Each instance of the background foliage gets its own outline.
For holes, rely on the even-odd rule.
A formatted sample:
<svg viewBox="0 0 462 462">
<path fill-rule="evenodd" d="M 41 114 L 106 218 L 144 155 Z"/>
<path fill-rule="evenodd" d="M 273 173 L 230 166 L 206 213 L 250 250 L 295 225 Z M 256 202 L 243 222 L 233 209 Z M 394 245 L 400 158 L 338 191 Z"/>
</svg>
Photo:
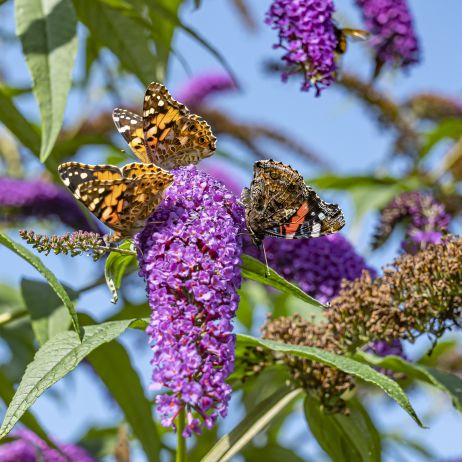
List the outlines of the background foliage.
<svg viewBox="0 0 462 462">
<path fill-rule="evenodd" d="M 436 30 L 429 18 L 436 12 L 418 2 L 411 3 L 426 57 L 420 74 L 417 66 L 406 79 L 396 71 L 385 73 L 373 86 L 368 83 L 373 60 L 366 46 L 351 43 L 337 83 L 319 98 L 299 92 L 297 84 L 282 85 L 271 69 L 277 56 L 270 50 L 276 35 L 262 24 L 264 8 L 251 2 L 186 2 L 166 0 L 5 0 L 0 6 L 3 21 L 0 32 L 4 54 L 0 59 L 0 159 L 3 176 L 57 181 L 56 166 L 64 160 L 117 163 L 127 159 L 109 116 L 115 105 L 138 107 L 146 84 L 153 80 L 166 81 L 175 90 L 190 77 L 212 67 L 234 76 L 240 90 L 219 97 L 220 104 L 207 102 L 200 111 L 214 126 L 220 140 L 216 156 L 203 164 L 213 175 L 227 173 L 240 185 L 249 181 L 253 159 L 273 157 L 296 166 L 322 192 L 345 207 L 348 225 L 346 233 L 376 268 L 396 255 L 402 234 L 395 233 L 384 249 L 371 253 L 368 245 L 381 208 L 400 192 L 430 189 L 455 217 L 452 232 L 458 232 L 460 207 L 462 111 L 424 114 L 414 102 L 418 90 L 461 90 L 453 77 L 461 62 L 439 57 L 452 55 L 451 28 Z M 149 312 L 142 281 L 134 274 L 136 267 L 132 257 L 110 254 L 107 264 L 89 262 L 83 257 L 45 257 L 27 249 L 16 233 L 23 223 L 49 234 L 69 229 L 55 220 L 13 217 L 8 212 L 1 221 L 0 252 L 3 265 L 0 293 L 0 396 L 6 411 L 0 435 L 6 436 L 18 420 L 40 436 L 72 440 L 104 460 L 125 460 L 116 449 L 129 440 L 132 460 L 173 460 L 176 441 L 153 417 L 148 345 L 143 331 Z M 318 361 L 353 375 L 361 384 L 355 398 L 348 400 L 349 416 L 325 413 L 312 396 L 287 386 L 282 368 L 270 368 L 242 383 L 240 361 L 232 379 L 234 395 L 229 417 L 215 429 L 187 443 L 191 461 L 260 460 L 332 460 L 336 461 L 435 460 L 460 455 L 461 401 L 459 334 L 447 334 L 434 349 L 426 338 L 406 347 L 410 361 L 394 356 L 380 358 L 365 352 L 346 357 L 313 347 L 280 344 L 258 338 L 267 311 L 281 316 L 300 312 L 308 316 L 321 310 L 322 304 L 276 273 L 266 277 L 263 264 L 245 256 L 237 326 L 239 359 L 248 346 Z M 338 19 L 343 25 L 360 26 L 357 11 L 338 2 Z M 104 273 L 118 285 L 119 303 L 112 307 Z M 378 367 L 405 374 L 400 380 L 381 373 Z M 445 14 L 456 17 L 462 8 L 454 1 Z"/>
</svg>

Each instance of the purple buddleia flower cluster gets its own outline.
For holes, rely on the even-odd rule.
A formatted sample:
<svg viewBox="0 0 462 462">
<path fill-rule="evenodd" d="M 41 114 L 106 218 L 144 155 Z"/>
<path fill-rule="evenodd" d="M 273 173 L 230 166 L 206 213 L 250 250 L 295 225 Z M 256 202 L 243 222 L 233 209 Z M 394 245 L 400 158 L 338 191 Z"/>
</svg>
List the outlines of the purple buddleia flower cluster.
<svg viewBox="0 0 462 462">
<path fill-rule="evenodd" d="M 282 76 L 283 80 L 287 80 L 290 74 L 302 72 L 304 79 L 302 90 L 307 91 L 314 85 L 317 97 L 323 88 L 327 87 L 333 82 L 336 69 L 335 56 L 334 52 L 338 41 L 336 37 L 332 15 L 335 9 L 332 0 L 274 0 L 266 16 L 265 22 L 278 32 L 279 42 L 273 48 L 281 48 L 286 51 L 282 58 L 293 71 L 284 72 Z"/>
<path fill-rule="evenodd" d="M 375 277 L 375 271 L 366 265 L 365 260 L 355 252 L 354 247 L 340 233 L 313 239 L 289 240 L 274 238 L 267 238 L 264 243 L 269 266 L 285 278 L 295 283 L 307 293 L 323 303 L 328 302 L 338 294 L 343 279 L 353 280 L 359 277 L 364 269 L 368 270 Z M 246 249 L 247 253 L 263 260 L 263 255 L 256 250 L 254 246 L 249 245 Z"/>
<path fill-rule="evenodd" d="M 237 87 L 234 81 L 228 74 L 218 73 L 208 73 L 196 77 L 189 80 L 176 94 L 177 99 L 190 108 L 195 110 L 209 97 L 214 94 L 237 89 Z"/>
<path fill-rule="evenodd" d="M 412 17 L 407 4 L 406 0 L 356 0 L 357 6 L 361 9 L 366 28 L 373 35 L 369 43 L 375 48 L 378 62 L 395 66 L 406 67 L 419 61 L 419 44 L 412 23 Z"/>
<path fill-rule="evenodd" d="M 226 417 L 231 388 L 225 381 L 234 368 L 235 337 L 232 333 L 232 322 L 239 300 L 237 289 L 240 285 L 240 259 L 242 248 L 240 233 L 244 226 L 243 211 L 234 195 L 220 182 L 191 166 L 174 171 L 175 183 L 167 190 L 164 200 L 149 220 L 144 230 L 135 236 L 141 275 L 146 280 L 148 298 L 152 311 L 148 332 L 153 350 L 153 388 L 163 392 L 156 397 L 157 410 L 165 427 L 174 427 L 174 420 L 184 408 L 188 420 L 183 435 L 188 438 L 193 432 L 200 433 L 202 424 L 211 429 L 219 415 Z"/>
<path fill-rule="evenodd" d="M 406 229 L 406 236 L 401 247 L 408 253 L 415 253 L 423 248 L 428 244 L 437 244 L 441 242 L 442 238 L 448 227 L 451 219 L 450 215 L 446 211 L 444 205 L 436 201 L 432 194 L 416 191 L 403 193 L 395 197 L 381 212 L 380 222 L 374 236 L 372 246 L 377 248 L 384 243 L 398 223 L 405 221 L 409 222 Z"/>
<path fill-rule="evenodd" d="M 63 189 L 50 182 L 39 180 L 28 180 L 5 177 L 0 177 L 0 209 L 2 220 L 11 221 L 15 219 L 38 218 L 38 219 L 49 218 L 57 218 L 64 223 L 74 228 L 80 229 L 85 231 L 96 230 L 96 225 L 92 226 L 78 206 L 76 202 L 70 194 Z"/>
<path fill-rule="evenodd" d="M 22 429 L 15 432 L 13 436 L 16 440 L 0 446 L 0 462 L 95 462 L 95 459 L 88 454 L 84 449 L 78 446 L 70 444 L 61 444 L 57 445 L 63 454 L 55 449 L 49 447 L 47 443 L 30 430 Z"/>
</svg>

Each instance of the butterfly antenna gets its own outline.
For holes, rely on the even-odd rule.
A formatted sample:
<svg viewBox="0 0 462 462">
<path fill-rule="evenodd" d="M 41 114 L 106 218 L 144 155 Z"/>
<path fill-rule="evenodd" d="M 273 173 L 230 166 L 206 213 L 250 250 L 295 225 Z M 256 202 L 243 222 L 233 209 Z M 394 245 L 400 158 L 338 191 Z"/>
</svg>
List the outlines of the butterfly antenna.
<svg viewBox="0 0 462 462">
<path fill-rule="evenodd" d="M 265 277 L 267 277 L 267 279 L 270 275 L 269 267 L 267 257 L 266 250 L 264 244 L 265 243 L 262 243 L 263 255 L 264 255 L 265 263 Z"/>
</svg>

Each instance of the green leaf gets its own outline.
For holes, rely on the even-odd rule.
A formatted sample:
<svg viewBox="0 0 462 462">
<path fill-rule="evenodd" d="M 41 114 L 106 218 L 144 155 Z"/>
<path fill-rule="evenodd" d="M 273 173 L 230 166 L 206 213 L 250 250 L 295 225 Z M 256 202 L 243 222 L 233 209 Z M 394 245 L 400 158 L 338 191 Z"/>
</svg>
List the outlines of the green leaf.
<svg viewBox="0 0 462 462">
<path fill-rule="evenodd" d="M 14 387 L 2 370 L 0 368 L 0 397 L 6 405 L 12 400 L 14 394 Z M 27 411 L 23 415 L 21 421 L 26 426 L 35 433 L 42 439 L 48 440 L 47 433 L 43 430 L 41 426 L 34 416 L 34 415 Z"/>
<path fill-rule="evenodd" d="M 159 453 L 162 446 L 158 432 L 152 416 L 152 405 L 146 397 L 138 375 L 132 366 L 128 354 L 122 345 L 115 340 L 109 343 L 102 345 L 97 349 L 91 352 L 88 358 L 95 371 L 103 381 L 123 412 L 126 420 L 131 426 L 135 437 L 140 441 L 148 460 L 159 460 Z"/>
<path fill-rule="evenodd" d="M 71 323 L 69 312 L 55 292 L 49 285 L 43 282 L 31 279 L 23 278 L 21 281 L 21 290 L 24 301 L 31 317 L 32 327 L 36 338 L 40 346 L 41 346 L 52 337 L 60 332 L 68 330 Z M 67 287 L 63 286 L 71 299 L 75 301 L 78 297 L 78 293 Z"/>
<path fill-rule="evenodd" d="M 30 71 L 33 83 L 33 91 L 38 103 L 41 115 L 42 131 L 42 140 L 40 152 L 40 159 L 43 163 L 51 152 L 61 128 L 68 95 L 71 85 L 72 75 L 77 49 L 77 21 L 71 0 L 15 0 L 15 6 L 17 34 L 22 42 L 23 52 Z"/>
<path fill-rule="evenodd" d="M 154 79 L 158 80 L 156 61 L 156 56 L 150 51 L 146 28 L 140 27 L 140 22 L 133 19 L 117 8 L 112 7 L 100 0 L 74 0 L 74 5 L 79 19 L 89 30 L 95 44 L 108 48 L 116 55 L 125 69 L 136 75 L 144 86 Z"/>
<path fill-rule="evenodd" d="M 223 55 L 219 51 L 218 49 L 200 35 L 199 33 L 183 23 L 176 13 L 172 12 L 162 1 L 156 0 L 145 0 L 147 5 L 160 15 L 164 20 L 168 21 L 173 25 L 180 28 L 208 50 L 220 63 L 236 83 L 238 82 L 231 67 Z"/>
<path fill-rule="evenodd" d="M 0 85 L 0 120 L 6 127 L 19 141 L 23 145 L 33 153 L 36 154 L 39 150 L 41 142 L 39 132 L 23 115 L 17 108 L 13 101 L 12 97 L 9 95 L 4 87 Z"/>
<path fill-rule="evenodd" d="M 175 25 L 170 21 L 166 21 L 162 15 L 159 15 L 157 11 L 149 7 L 150 0 L 144 0 L 144 3 L 147 4 L 150 18 L 152 23 L 151 33 L 156 43 L 156 48 L 158 60 L 158 73 L 161 80 L 164 80 L 172 47 L 172 41 L 175 29 Z M 178 10 L 183 0 L 156 0 L 157 4 L 161 3 L 171 16 L 178 17 Z"/>
<path fill-rule="evenodd" d="M 359 352 L 354 356 L 358 359 L 368 364 L 398 372 L 404 373 L 408 376 L 432 385 L 451 396 L 454 407 L 460 412 L 462 412 L 462 380 L 454 374 L 441 371 L 431 367 L 427 367 L 409 362 L 398 356 L 392 356 L 380 357 L 363 352 Z"/>
<path fill-rule="evenodd" d="M 118 427 L 107 427 L 103 428 L 99 427 L 90 427 L 80 439 L 77 444 L 84 448 L 98 460 L 102 460 L 106 456 L 113 456 L 114 450 L 117 443 L 118 431 Z"/>
<path fill-rule="evenodd" d="M 29 317 L 24 317 L 12 320 L 5 325 L 0 326 L 0 338 L 7 343 L 11 353 L 11 359 L 6 363 L 2 365 L 4 372 L 12 383 L 18 383 L 21 379 L 27 366 L 32 360 L 35 354 L 34 337 L 30 322 Z"/>
<path fill-rule="evenodd" d="M 66 307 L 71 317 L 73 326 L 76 332 L 81 336 L 79 322 L 75 308 L 66 291 L 64 288 L 55 276 L 42 262 L 38 257 L 32 254 L 29 250 L 13 240 L 4 233 L 0 232 L 0 243 L 15 253 L 29 263 L 43 275 L 48 282 L 48 283 Z"/>
<path fill-rule="evenodd" d="M 280 389 L 268 398 L 261 402 L 251 411 L 247 415 L 230 433 L 222 437 L 201 460 L 201 462 L 225 462 L 229 460 L 234 456 L 260 432 L 287 406 L 294 400 L 303 394 L 303 390 L 299 389 L 294 390 L 286 387 Z"/>
<path fill-rule="evenodd" d="M 393 185 L 401 181 L 402 180 L 392 177 L 380 177 L 356 175 L 350 176 L 340 176 L 332 174 L 328 174 L 305 180 L 309 185 L 313 185 L 323 189 L 330 189 L 343 191 L 361 186 Z"/>
<path fill-rule="evenodd" d="M 133 320 L 108 322 L 83 328 L 84 336 L 82 341 L 74 331 L 67 331 L 57 334 L 38 350 L 33 360 L 28 366 L 13 398 L 7 409 L 0 431 L 0 439 L 6 436 L 16 423 L 35 401 L 40 396 L 50 387 L 71 371 L 90 353 L 104 343 L 112 341 L 133 324 Z"/>
<path fill-rule="evenodd" d="M 326 307 L 321 303 L 300 289 L 300 288 L 286 280 L 272 269 L 270 267 L 267 272 L 266 266 L 258 260 L 250 256 L 244 254 L 242 257 L 242 276 L 249 279 L 254 280 L 275 288 L 281 291 L 292 295 L 315 307 L 322 309 Z"/>
<path fill-rule="evenodd" d="M 118 299 L 117 289 L 120 288 L 122 279 L 126 271 L 129 267 L 133 268 L 137 268 L 137 258 L 133 255 L 126 255 L 115 252 L 111 252 L 108 257 L 105 264 L 105 275 L 106 283 L 112 295 L 112 303 L 116 303 Z M 128 250 L 132 247 L 132 240 L 126 240 L 118 247 Z"/>
<path fill-rule="evenodd" d="M 381 443 L 380 436 L 372 421 L 363 406 L 356 400 L 348 401 L 349 416 L 340 413 L 334 414 L 327 414 L 322 408 L 319 401 L 307 395 L 304 404 L 305 416 L 311 431 L 320 445 L 329 456 L 333 462 L 381 462 Z"/>
<path fill-rule="evenodd" d="M 458 118 L 449 118 L 441 121 L 432 131 L 428 132 L 425 136 L 425 140 L 422 148 L 420 152 L 420 157 L 424 157 L 431 151 L 433 147 L 441 141 L 445 139 L 450 139 L 455 140 L 459 139 L 462 135 L 462 120 Z"/>
<path fill-rule="evenodd" d="M 379 387 L 402 407 L 415 421 L 419 426 L 423 426 L 410 403 L 407 396 L 397 382 L 382 374 L 370 367 L 356 360 L 346 356 L 343 356 L 314 347 L 291 345 L 269 340 L 261 339 L 241 334 L 237 334 L 238 346 L 259 346 L 274 351 L 305 358 L 322 363 L 341 370 L 347 373 Z"/>
</svg>

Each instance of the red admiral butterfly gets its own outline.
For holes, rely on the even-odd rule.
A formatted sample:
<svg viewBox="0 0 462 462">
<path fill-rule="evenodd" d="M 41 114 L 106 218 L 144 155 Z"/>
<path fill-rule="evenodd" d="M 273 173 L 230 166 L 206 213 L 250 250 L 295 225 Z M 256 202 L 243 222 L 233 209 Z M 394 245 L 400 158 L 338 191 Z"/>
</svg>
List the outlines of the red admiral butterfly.
<svg viewBox="0 0 462 462">
<path fill-rule="evenodd" d="M 335 233 L 345 225 L 345 218 L 338 205 L 328 203 L 322 200 L 312 188 L 306 185 L 301 174 L 288 165 L 271 160 L 262 160 L 254 162 L 254 174 L 250 188 L 243 188 L 241 199 L 245 207 L 246 224 L 255 245 L 259 247 L 266 235 L 288 239 L 311 238 Z"/>
</svg>

